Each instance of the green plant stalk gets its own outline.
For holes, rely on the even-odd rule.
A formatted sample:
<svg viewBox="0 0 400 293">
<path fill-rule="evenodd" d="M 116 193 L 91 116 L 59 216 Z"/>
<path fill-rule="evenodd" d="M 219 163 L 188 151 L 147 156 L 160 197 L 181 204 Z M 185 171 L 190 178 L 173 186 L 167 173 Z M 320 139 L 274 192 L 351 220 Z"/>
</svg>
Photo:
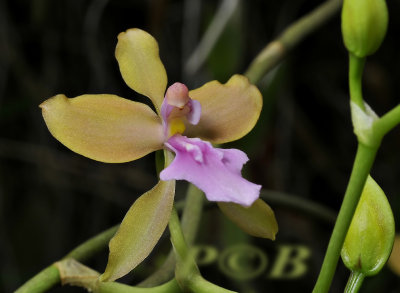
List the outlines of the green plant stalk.
<svg viewBox="0 0 400 293">
<path fill-rule="evenodd" d="M 97 288 L 93 291 L 96 293 L 116 293 L 114 292 L 123 293 L 161 293 L 180 292 L 180 289 L 175 279 L 174 279 L 164 284 L 156 287 L 150 288 L 142 288 L 134 287 L 116 282 L 99 282 Z"/>
<path fill-rule="evenodd" d="M 206 280 L 201 276 L 195 261 L 189 252 L 189 249 L 186 243 L 180 224 L 179 218 L 175 206 L 172 211 L 169 223 L 169 228 L 172 242 L 177 258 L 176 279 L 185 293 L 188 289 L 191 292 L 206 293 L 210 292 L 217 293 L 234 293 L 234 292 L 218 286 Z"/>
<path fill-rule="evenodd" d="M 60 276 L 57 267 L 53 264 L 43 270 L 29 280 L 18 289 L 14 293 L 38 293 L 47 291 L 60 282 Z M 108 229 L 83 243 L 66 255 L 63 259 L 68 258 L 73 258 L 80 261 L 83 261 L 89 258 L 100 250 L 106 247 L 110 238 L 114 235 L 118 228 L 118 225 Z"/>
<path fill-rule="evenodd" d="M 379 145 L 375 147 L 369 147 L 359 143 L 351 175 L 337 219 L 330 239 L 323 263 L 319 276 L 314 288 L 313 292 L 318 293 L 328 292 L 335 272 L 345 238 L 360 197 L 368 175 L 369 174 L 376 156 Z"/>
<path fill-rule="evenodd" d="M 350 97 L 351 101 L 355 103 L 365 112 L 365 107 L 362 95 L 362 76 L 365 62 L 365 58 L 360 58 L 356 56 L 349 52 L 349 79 Z"/>
<path fill-rule="evenodd" d="M 116 282 L 101 282 L 99 279 L 100 273 L 88 267 L 73 259 L 69 258 L 60 261 L 55 264 L 60 273 L 62 284 L 81 287 L 86 289 L 87 291 L 97 293 L 112 293 L 116 292 L 121 293 L 159 293 L 180 292 L 180 289 L 175 279 L 173 279 L 161 285 L 150 288 L 143 288 L 131 286 Z"/>
<path fill-rule="evenodd" d="M 347 283 L 344 293 L 357 293 L 361 287 L 362 284 L 365 277 L 361 272 L 358 272 L 352 271 Z"/>
<path fill-rule="evenodd" d="M 337 212 L 330 208 L 329 208 L 310 200 L 306 199 L 303 197 L 278 191 L 262 189 L 260 195 L 263 200 L 276 207 L 279 206 L 283 207 L 287 209 L 295 210 L 297 212 L 301 212 L 305 215 L 315 218 L 319 221 L 323 221 L 329 224 L 334 224 L 337 216 Z"/>
<path fill-rule="evenodd" d="M 400 105 L 398 105 L 372 124 L 372 131 L 370 139 L 371 145 L 367 146 L 359 141 L 357 152 L 349 182 L 345 194 L 330 240 L 321 270 L 313 292 L 319 293 L 328 292 L 332 281 L 343 244 L 367 177 L 374 161 L 382 138 L 392 129 L 400 123 Z M 350 53 L 349 61 L 349 77 L 350 97 L 352 101 L 358 105 L 361 109 L 365 110 L 365 107 L 362 95 L 362 74 L 365 58 L 358 58 Z"/>
<path fill-rule="evenodd" d="M 171 241 L 174 247 L 174 250 L 179 258 L 184 259 L 188 256 L 189 251 L 182 231 L 181 226 L 177 212 L 175 207 L 173 207 L 170 219 L 168 226 L 170 231 Z"/>
<path fill-rule="evenodd" d="M 108 244 L 109 240 L 113 237 L 117 230 L 120 225 L 116 225 L 91 238 L 68 253 L 63 259 L 72 258 L 78 261 L 83 262 L 87 260 L 92 256 L 104 249 Z"/>
<path fill-rule="evenodd" d="M 55 265 L 51 265 L 41 271 L 16 290 L 15 293 L 39 293 L 44 292 L 52 288 L 60 282 L 60 277 L 58 269 Z"/>
<path fill-rule="evenodd" d="M 218 293 L 235 293 L 235 291 L 232 291 L 218 286 L 206 280 L 200 275 L 195 275 L 197 276 L 192 277 L 188 286 L 192 291 L 192 292 L 201 293 L 211 293 L 209 292 Z"/>
<path fill-rule="evenodd" d="M 291 49 L 292 49 L 297 45 L 306 37 L 317 29 L 339 12 L 342 4 L 342 0 L 328 0 L 292 24 L 277 38 L 266 46 L 257 56 L 250 65 L 245 74 L 253 84 L 259 82 L 264 75 L 278 65 Z"/>
<path fill-rule="evenodd" d="M 378 137 L 382 137 L 392 129 L 399 124 L 400 124 L 400 105 L 397 105 L 397 106 L 388 112 L 384 115 L 377 121 L 375 123 L 374 127 L 374 131 Z"/>
</svg>

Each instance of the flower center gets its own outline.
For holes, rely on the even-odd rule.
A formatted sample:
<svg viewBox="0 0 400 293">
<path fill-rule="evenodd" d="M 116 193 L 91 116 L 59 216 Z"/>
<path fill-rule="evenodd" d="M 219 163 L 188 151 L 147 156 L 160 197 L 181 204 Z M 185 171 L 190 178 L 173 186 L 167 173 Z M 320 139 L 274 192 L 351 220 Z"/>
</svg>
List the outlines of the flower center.
<svg viewBox="0 0 400 293">
<path fill-rule="evenodd" d="M 201 106 L 199 102 L 190 98 L 188 89 L 183 83 L 176 82 L 168 88 L 162 105 L 161 110 L 166 138 L 168 138 L 176 134 L 183 134 L 186 128 L 185 125 L 185 119 L 191 124 L 195 125 L 199 122 L 200 118 L 201 110 Z"/>
</svg>

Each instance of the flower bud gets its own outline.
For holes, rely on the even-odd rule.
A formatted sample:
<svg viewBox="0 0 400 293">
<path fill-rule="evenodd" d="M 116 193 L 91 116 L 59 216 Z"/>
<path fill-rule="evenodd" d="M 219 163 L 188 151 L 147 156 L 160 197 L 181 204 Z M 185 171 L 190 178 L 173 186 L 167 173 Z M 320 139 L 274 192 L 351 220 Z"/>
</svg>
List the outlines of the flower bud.
<svg viewBox="0 0 400 293">
<path fill-rule="evenodd" d="M 344 0 L 342 11 L 342 32 L 344 43 L 348 51 L 352 53 L 356 56 L 362 58 L 372 54 L 379 48 L 383 40 L 387 30 L 388 20 L 388 13 L 385 0 Z"/>
<path fill-rule="evenodd" d="M 384 192 L 373 179 L 369 176 L 366 182 L 359 202 L 354 215 L 341 252 L 342 259 L 347 268 L 353 271 L 361 273 L 365 276 L 369 276 L 377 274 L 386 262 L 391 252 L 393 244 L 395 231 L 393 214 Z"/>
</svg>

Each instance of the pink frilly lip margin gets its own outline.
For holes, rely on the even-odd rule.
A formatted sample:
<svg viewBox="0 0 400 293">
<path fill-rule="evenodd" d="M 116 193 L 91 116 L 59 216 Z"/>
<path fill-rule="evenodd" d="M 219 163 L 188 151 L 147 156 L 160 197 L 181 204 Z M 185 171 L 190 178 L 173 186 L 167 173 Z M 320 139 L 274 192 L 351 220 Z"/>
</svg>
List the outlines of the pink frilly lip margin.
<svg viewBox="0 0 400 293">
<path fill-rule="evenodd" d="M 242 151 L 235 149 L 226 149 L 214 148 L 210 143 L 197 138 L 190 138 L 178 134 L 169 138 L 164 145 L 176 154 L 176 156 L 172 163 L 160 173 L 160 180 L 187 180 L 195 185 L 204 192 L 208 200 L 212 201 L 227 202 L 233 202 L 245 206 L 250 206 L 259 196 L 261 186 L 250 182 L 243 178 L 241 174 L 242 167 L 248 160 L 247 155 Z"/>
</svg>

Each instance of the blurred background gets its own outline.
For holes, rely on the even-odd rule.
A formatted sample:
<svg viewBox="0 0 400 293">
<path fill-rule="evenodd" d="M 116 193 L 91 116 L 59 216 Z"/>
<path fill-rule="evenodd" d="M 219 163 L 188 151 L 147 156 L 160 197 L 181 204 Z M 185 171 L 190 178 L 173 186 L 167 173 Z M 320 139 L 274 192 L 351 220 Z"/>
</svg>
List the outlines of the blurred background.
<svg viewBox="0 0 400 293">
<path fill-rule="evenodd" d="M 214 78 L 225 83 L 234 73 L 243 73 L 260 50 L 292 23 L 323 2 L 314 0 L 248 1 L 94 0 L 90 1 L 46 0 L 0 0 L 0 292 L 11 292 L 46 266 L 58 260 L 83 241 L 120 222 L 134 200 L 157 182 L 153 154 L 134 162 L 122 164 L 105 164 L 93 161 L 71 152 L 52 137 L 43 121 L 38 104 L 59 92 L 71 97 L 86 94 L 108 93 L 148 103 L 147 99 L 129 89 L 122 80 L 114 54 L 118 33 L 134 27 L 146 30 L 158 40 L 161 58 L 166 68 L 170 84 L 176 81 L 184 82 L 193 89 Z M 203 262 L 200 268 L 205 277 L 229 289 L 245 292 L 310 292 L 317 277 L 333 224 L 334 217 L 339 208 L 350 172 L 356 149 L 350 118 L 347 83 L 347 53 L 342 45 L 339 14 L 300 43 L 277 68 L 267 74 L 258 85 L 264 96 L 264 108 L 256 128 L 244 138 L 225 147 L 235 147 L 246 151 L 250 159 L 244 170 L 245 177 L 265 187 L 266 200 L 275 211 L 280 230 L 275 241 L 247 237 L 223 217 L 214 203 L 206 206 L 196 244 L 218 252 L 219 256 Z M 388 1 L 390 19 L 387 37 L 378 52 L 367 60 L 364 78 L 364 93 L 366 101 L 381 115 L 399 103 L 400 95 L 399 17 L 400 5 L 399 1 Z M 396 223 L 400 223 L 400 126 L 384 139 L 371 174 L 386 193 L 393 209 Z M 279 276 L 271 274 L 282 247 L 304 247 L 311 255 L 304 260 L 305 270 L 300 276 L 290 277 L 291 267 Z M 259 255 L 246 265 L 253 274 L 241 279 L 224 264 L 224 257 L 239 245 L 247 245 L 244 251 Z M 386 266 L 379 276 L 365 280 L 362 292 L 400 292 L 399 276 Z M 126 278 L 125 282 L 137 282 L 149 275 L 165 256 L 171 246 L 166 234 L 150 259 Z M 209 26 L 226 20 L 215 45 L 207 38 L 205 44 L 211 50 L 203 56 L 194 55 L 205 35 L 218 33 Z M 349 273 L 340 264 L 331 292 L 342 292 Z M 87 263 L 101 273 L 106 266 L 107 249 Z M 49 292 L 85 292 L 82 288 L 58 286 Z M 302 208 L 295 208 L 299 199 L 304 205 L 316 204 L 313 214 Z M 186 182 L 178 184 L 177 201 L 182 199 L 186 189 Z"/>
</svg>

